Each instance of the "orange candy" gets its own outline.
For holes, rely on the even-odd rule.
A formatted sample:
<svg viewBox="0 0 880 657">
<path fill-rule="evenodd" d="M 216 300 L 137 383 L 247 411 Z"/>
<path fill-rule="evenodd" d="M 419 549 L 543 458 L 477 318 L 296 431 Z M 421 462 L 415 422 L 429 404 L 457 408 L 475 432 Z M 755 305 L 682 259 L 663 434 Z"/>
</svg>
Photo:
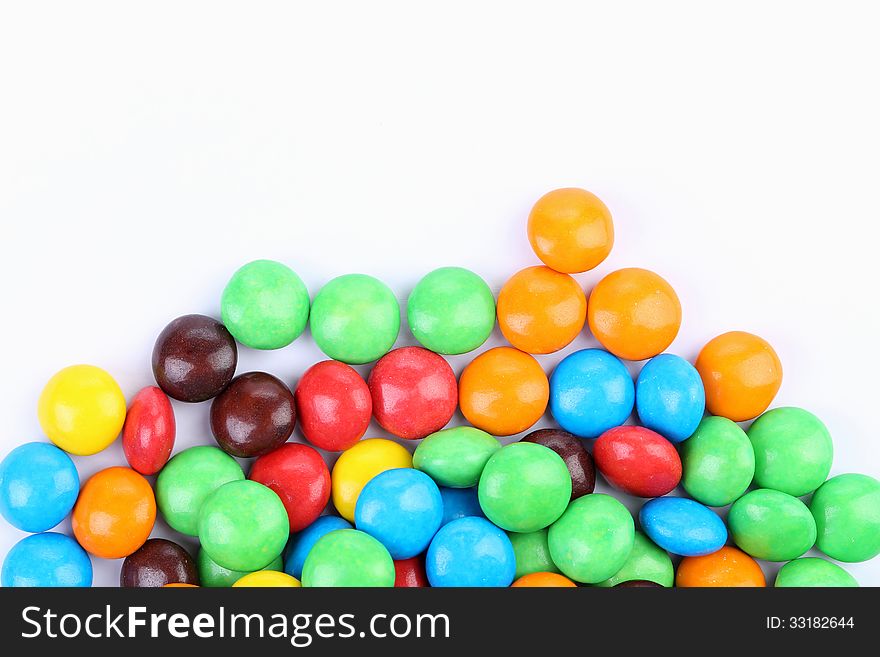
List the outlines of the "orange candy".
<svg viewBox="0 0 880 657">
<path fill-rule="evenodd" d="M 703 347 L 695 363 L 705 389 L 707 410 L 712 414 L 722 416 L 737 422 L 753 419 L 765 411 L 772 402 L 780 387 L 783 375 L 781 362 L 770 344 L 758 336 L 743 331 L 732 331 L 714 338 Z"/>
<path fill-rule="evenodd" d="M 549 397 L 549 383 L 546 375 L 538 362 L 530 355 L 510 347 L 497 347 L 480 354 L 462 372 L 459 383 L 459 403 L 461 411 L 471 425 L 497 436 L 511 435 L 525 430 L 537 422 L 545 412 Z"/>
<path fill-rule="evenodd" d="M 587 302 L 584 292 L 572 277 L 543 266 L 534 266 L 522 270 L 512 276 L 501 289 L 497 304 L 497 317 L 502 333 L 513 346 L 528 353 L 543 354 L 554 352 L 568 345 L 582 330 L 586 319 Z"/>
<path fill-rule="evenodd" d="M 544 572 L 535 572 L 523 576 L 513 582 L 512 587 L 575 587 L 577 586 L 573 581 L 562 575 L 556 573 Z"/>
<path fill-rule="evenodd" d="M 602 279 L 593 289 L 589 299 L 588 320 L 591 331 L 601 344 L 610 352 L 623 359 L 638 361 L 653 357 L 662 352 L 673 342 L 680 328 L 682 313 L 680 302 L 674 290 L 662 277 L 648 270 L 637 268 L 628 268 L 613 272 Z"/>
<path fill-rule="evenodd" d="M 199 588 L 199 586 L 197 585 L 185 583 L 169 583 L 164 585 L 163 584 L 163 588 Z"/>
<path fill-rule="evenodd" d="M 531 210 L 528 221 L 528 236 L 535 253 L 549 267 L 561 273 L 576 273 L 591 270 L 601 263 L 610 253 L 614 240 L 614 229 L 610 212 L 600 199 L 586 190 L 575 188 L 565 188 L 552 191 L 540 198 Z"/>
<path fill-rule="evenodd" d="M 73 511 L 72 526 L 76 539 L 85 550 L 98 557 L 111 559 L 127 557 L 142 546 L 149 536 L 154 524 L 156 513 L 156 503 L 152 488 L 144 477 L 130 468 L 122 467 L 112 467 L 95 473 L 83 486 Z"/>
<path fill-rule="evenodd" d="M 716 552 L 703 556 L 683 558 L 677 569 L 675 583 L 675 587 L 765 587 L 766 583 L 764 575 L 759 565 L 753 558 L 736 548 L 725 546 Z"/>
</svg>

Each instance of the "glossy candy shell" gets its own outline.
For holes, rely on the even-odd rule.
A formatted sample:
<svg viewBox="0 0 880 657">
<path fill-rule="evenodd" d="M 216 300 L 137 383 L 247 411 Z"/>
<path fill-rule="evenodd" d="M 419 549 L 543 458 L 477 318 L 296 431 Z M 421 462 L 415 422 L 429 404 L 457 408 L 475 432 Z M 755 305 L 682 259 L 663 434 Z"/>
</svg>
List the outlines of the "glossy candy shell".
<svg viewBox="0 0 880 657">
<path fill-rule="evenodd" d="M 571 500 L 593 492 L 595 485 L 595 469 L 593 459 L 584 447 L 580 439 L 566 431 L 555 429 L 541 429 L 532 432 L 524 437 L 521 441 L 535 443 L 546 447 L 557 453 L 565 462 L 572 480 L 572 491 Z"/>
<path fill-rule="evenodd" d="M 316 447 L 329 451 L 343 451 L 353 446 L 364 436 L 372 416 L 372 400 L 368 386 L 361 376 L 347 364 L 331 360 L 317 363 L 308 369 L 301 378 L 294 394 L 300 429 L 307 440 Z"/>
<path fill-rule="evenodd" d="M 514 551 L 506 534 L 487 520 L 474 517 L 466 517 L 451 522 L 440 529 L 432 541 L 426 556 L 426 571 L 431 587 L 507 587 L 513 582 L 516 568 Z"/>
<path fill-rule="evenodd" d="M 501 447 L 500 442 L 488 433 L 472 427 L 462 426 L 439 431 L 428 436 L 417 446 L 413 456 L 413 467 L 426 473 L 440 486 L 463 488 L 476 486 L 487 462 Z"/>
<path fill-rule="evenodd" d="M 323 536 L 332 531 L 340 529 L 350 529 L 354 528 L 349 522 L 336 516 L 326 515 L 318 518 L 311 524 L 299 532 L 292 535 L 285 550 L 284 557 L 284 572 L 300 580 L 302 579 L 302 571 L 305 560 L 315 543 Z"/>
<path fill-rule="evenodd" d="M 636 384 L 636 409 L 642 425 L 656 432 L 673 442 L 678 443 L 686 440 L 693 434 L 703 417 L 705 406 L 705 394 L 702 381 L 696 369 L 684 359 L 671 354 L 660 354 L 646 363 L 639 374 Z"/>
<path fill-rule="evenodd" d="M 702 421 L 695 432 L 682 446 L 681 454 L 683 473 L 682 484 L 689 495 L 705 505 L 719 507 L 728 505 L 743 495 L 753 480 L 755 468 L 755 457 L 751 442 L 745 432 L 734 422 L 723 417 L 709 416 Z"/>
<path fill-rule="evenodd" d="M 685 556 L 700 556 L 715 552 L 723 546 L 727 539 L 727 529 L 720 517 L 707 507 L 693 500 L 674 497 L 662 497 L 648 501 L 642 508 L 639 514 L 640 527 L 650 539 L 660 547 L 670 553 Z"/>
<path fill-rule="evenodd" d="M 660 435 L 644 427 L 630 426 L 621 426 L 606 431 L 594 442 L 593 455 L 597 467 L 611 485 L 629 494 L 641 497 L 660 497 L 673 490 L 681 479 L 682 467 L 679 455 L 674 446 Z"/>
<path fill-rule="evenodd" d="M 36 533 L 46 531 L 56 526 L 71 512 L 79 493 L 79 477 L 74 463 L 66 453 L 53 444 L 32 442 L 17 447 L 0 462 L 0 515 L 16 528 L 26 532 Z"/>
<path fill-rule="evenodd" d="M 812 498 L 810 508 L 817 525 L 817 548 L 831 558 L 845 562 L 859 562 L 869 560 L 880 554 L 880 481 L 870 476 L 858 474 L 841 474 L 830 479 L 817 489 Z"/>
<path fill-rule="evenodd" d="M 391 469 L 412 467 L 412 456 L 406 448 L 392 441 L 384 439 L 369 439 L 361 441 L 341 454 L 334 465 L 331 475 L 331 492 L 333 503 L 339 515 L 353 523 L 356 503 L 361 491 L 368 481 L 380 473 Z"/>
<path fill-rule="evenodd" d="M 801 556 L 815 545 L 817 534 L 816 523 L 808 508 L 799 499 L 781 492 L 767 489 L 757 489 L 746 494 L 732 505 L 728 514 L 728 524 L 732 538 L 738 547 L 753 557 L 770 561 L 787 561 Z"/>
<path fill-rule="evenodd" d="M 194 560 L 181 545 L 165 539 L 156 538 L 147 540 L 137 551 L 126 557 L 122 565 L 120 576 L 120 586 L 137 588 L 160 587 L 173 583 L 199 584 L 198 569 Z"/>
<path fill-rule="evenodd" d="M 5 557 L 0 575 L 0 584 L 4 587 L 90 587 L 92 583 L 93 569 L 88 554 L 71 538 L 60 533 L 48 532 L 27 536 L 14 545 Z"/>
<path fill-rule="evenodd" d="M 319 539 L 307 556 L 304 564 L 302 583 L 304 587 L 394 587 L 396 575 L 393 561 L 389 553 L 379 541 L 363 532 L 349 529 L 331 531 Z"/>
<path fill-rule="evenodd" d="M 174 446 L 176 435 L 176 422 L 172 406 L 168 398 L 158 386 L 149 386 L 139 391 L 131 401 L 123 428 L 123 448 L 126 458 L 131 468 L 144 475 L 153 475 L 160 471 L 168 461 Z"/>
</svg>

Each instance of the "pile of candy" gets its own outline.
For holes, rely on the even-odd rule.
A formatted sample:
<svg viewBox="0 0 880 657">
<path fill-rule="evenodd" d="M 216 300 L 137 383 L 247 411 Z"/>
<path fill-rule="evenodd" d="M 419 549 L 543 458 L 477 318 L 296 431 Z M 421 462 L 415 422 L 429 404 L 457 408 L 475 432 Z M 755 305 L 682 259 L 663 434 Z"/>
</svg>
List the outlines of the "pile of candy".
<svg viewBox="0 0 880 657">
<path fill-rule="evenodd" d="M 234 273 L 221 298 L 222 320 L 192 314 L 173 320 L 158 336 L 151 360 L 156 383 L 126 401 L 118 384 L 103 370 L 89 365 L 68 366 L 50 379 L 38 400 L 39 422 L 51 443 L 33 442 L 14 449 L 0 464 L 0 514 L 28 536 L 11 549 L 2 565 L 3 586 L 90 586 L 93 557 L 122 560 L 122 586 L 620 586 L 765 586 L 758 559 L 784 563 L 775 586 L 858 586 L 852 576 L 830 560 L 802 556 L 814 547 L 835 561 L 860 562 L 880 554 L 880 481 L 862 474 L 830 475 L 832 440 L 821 420 L 801 408 L 769 408 L 782 382 L 782 364 L 767 341 L 746 332 L 728 332 L 708 341 L 693 364 L 666 351 L 679 331 L 682 310 L 674 289 L 654 272 L 633 268 L 610 272 L 587 295 L 571 274 L 594 269 L 609 255 L 614 235 L 610 213 L 597 197 L 581 189 L 559 189 L 540 198 L 528 218 L 528 238 L 544 266 L 526 267 L 507 280 L 496 300 L 484 280 L 468 270 L 452 267 L 432 271 L 411 290 L 406 309 L 409 328 L 420 345 L 393 349 L 400 330 L 400 308 L 393 291 L 374 277 L 352 273 L 332 280 L 312 299 L 294 271 L 275 261 L 254 261 Z M 330 358 L 305 370 L 293 391 L 265 371 L 236 374 L 238 346 L 266 350 L 285 347 L 308 326 L 317 345 Z M 175 417 L 170 398 L 187 403 L 210 402 L 210 425 L 217 446 L 194 446 L 174 455 Z M 82 485 L 70 455 L 95 455 L 121 436 L 128 467 L 102 469 Z M 548 377 L 532 354 L 554 353 L 571 343 L 586 325 L 604 349 L 583 349 L 566 356 Z M 509 345 L 480 352 L 457 377 L 442 355 L 465 354 L 485 344 L 497 322 Z M 635 519 L 614 496 L 593 493 L 597 471 L 615 489 L 646 500 Z M 200 541 L 196 558 L 172 540 L 150 537 L 158 511 L 172 530 Z M 528 431 L 549 409 L 558 427 L 539 429 L 504 447 L 497 438 Z M 400 441 L 364 438 L 372 419 Z M 73 538 L 49 531 L 72 513 Z M 646 362 L 634 382 L 623 360 Z M 317 449 L 340 453 L 331 471 Z M 351 365 L 376 362 L 366 381 Z M 459 408 L 469 425 L 445 428 Z M 306 443 L 289 442 L 297 426 Z M 730 506 L 725 522 L 713 508 Z M 247 477 L 238 459 L 252 459 Z M 689 497 L 668 496 L 681 485 Z M 746 431 L 738 424 L 756 418 Z"/>
</svg>

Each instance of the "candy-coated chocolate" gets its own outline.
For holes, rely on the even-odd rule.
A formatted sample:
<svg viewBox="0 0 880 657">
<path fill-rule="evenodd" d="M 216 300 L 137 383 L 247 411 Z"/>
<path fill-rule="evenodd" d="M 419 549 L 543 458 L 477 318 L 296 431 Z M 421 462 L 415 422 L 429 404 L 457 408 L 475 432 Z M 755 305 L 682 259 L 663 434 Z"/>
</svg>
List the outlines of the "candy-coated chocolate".
<svg viewBox="0 0 880 657">
<path fill-rule="evenodd" d="M 639 520 L 642 530 L 657 545 L 668 552 L 683 556 L 700 556 L 716 552 L 725 544 L 728 534 L 724 522 L 709 508 L 693 500 L 675 497 L 662 497 L 650 500 L 640 509 Z"/>
<path fill-rule="evenodd" d="M 611 577 L 595 585 L 601 587 L 615 587 L 625 582 L 632 581 L 649 581 L 664 587 L 672 587 L 674 580 L 674 570 L 672 562 L 667 552 L 655 544 L 643 532 L 635 531 L 633 548 L 628 558 L 620 570 Z"/>
<path fill-rule="evenodd" d="M 797 498 L 782 492 L 766 489 L 757 489 L 748 493 L 732 504 L 727 520 L 731 535 L 737 546 L 753 557 L 770 561 L 788 561 L 801 556 L 814 546 L 817 536 L 816 523 L 808 508 Z"/>
<path fill-rule="evenodd" d="M 676 572 L 675 585 L 680 588 L 695 587 L 765 587 L 766 583 L 764 575 L 758 563 L 749 555 L 734 547 L 724 546 L 717 551 L 707 555 L 686 557 L 681 561 Z"/>
<path fill-rule="evenodd" d="M 0 574 L 0 586 L 5 587 L 90 587 L 92 583 L 92 566 L 89 556 L 75 540 L 63 534 L 49 532 L 30 535 L 17 542 L 5 557 Z"/>
<path fill-rule="evenodd" d="M 30 442 L 15 448 L 0 463 L 0 515 L 13 526 L 25 532 L 37 533 L 49 530 L 62 521 L 72 510 L 79 492 L 79 477 L 74 463 L 66 453 L 54 445 L 46 443 Z"/>
<path fill-rule="evenodd" d="M 496 438 L 481 430 L 472 427 L 460 426 L 439 431 L 428 436 L 418 445 L 413 455 L 413 467 L 428 474 L 438 485 L 457 488 L 466 488 L 476 486 L 486 463 L 492 455 L 501 449 L 501 444 Z"/>
<path fill-rule="evenodd" d="M 615 585 L 614 588 L 663 588 L 663 586 L 655 582 L 646 580 L 628 580 Z"/>
<path fill-rule="evenodd" d="M 682 444 L 681 458 L 683 471 L 682 484 L 689 495 L 705 505 L 719 507 L 728 505 L 743 495 L 752 481 L 755 469 L 755 457 L 751 442 L 745 432 L 734 422 L 726 418 L 710 415 L 702 421 L 692 436 Z"/>
<path fill-rule="evenodd" d="M 611 485 L 629 494 L 640 497 L 660 497 L 673 490 L 681 480 L 682 466 L 679 455 L 672 443 L 650 429 L 637 426 L 620 426 L 606 431 L 594 442 L 593 455 L 597 468 Z"/>
<path fill-rule="evenodd" d="M 241 467 L 234 459 L 216 447 L 198 446 L 183 451 L 173 457 L 160 473 L 156 482 L 156 495 L 158 508 L 168 525 L 177 531 L 190 536 L 196 536 L 198 532 L 198 514 L 202 504 L 209 494 L 221 486 L 229 482 L 243 480 L 245 477 Z"/>
<path fill-rule="evenodd" d="M 332 531 L 343 529 L 353 529 L 352 525 L 348 521 L 336 516 L 326 515 L 318 518 L 311 524 L 299 532 L 292 535 L 285 550 L 284 557 L 284 572 L 300 580 L 302 579 L 302 571 L 305 560 L 315 543 L 323 536 Z"/>
<path fill-rule="evenodd" d="M 162 586 L 161 588 L 199 588 L 198 585 L 183 583 L 170 583 Z"/>
<path fill-rule="evenodd" d="M 337 361 L 329 360 L 317 363 L 304 372 L 296 388 L 295 395 L 296 410 L 301 430 L 306 439 L 316 447 L 329 451 L 342 451 L 351 447 L 363 437 L 369 425 L 372 415 L 372 400 L 369 388 L 361 376 L 351 366 Z"/>
<path fill-rule="evenodd" d="M 632 378 L 623 363 L 613 355 L 601 349 L 585 349 L 570 354 L 557 365 L 550 378 L 550 409 L 553 416 L 563 429 L 583 438 L 596 438 L 607 430 L 624 423 L 632 412 L 635 399 L 635 390 Z"/>
<path fill-rule="evenodd" d="M 565 463 L 557 453 L 543 445 L 527 442 L 518 442 L 503 447 L 489 459 L 480 478 L 478 492 L 480 505 L 487 518 L 496 525 L 508 531 L 519 532 L 531 532 L 548 526 L 559 518 L 565 510 L 571 498 L 572 481 Z"/>
<path fill-rule="evenodd" d="M 461 373 L 459 383 L 459 402 L 462 413 L 470 424 L 493 435 L 504 436 L 515 434 L 528 429 L 540 419 L 546 409 L 549 397 L 549 384 L 546 375 L 538 362 L 531 355 L 509 347 L 496 347 L 477 356 Z"/>
<path fill-rule="evenodd" d="M 677 335 L 681 324 L 682 312 L 678 296 L 666 280 L 653 272 L 638 268 L 628 268 L 612 272 L 597 283 L 590 295 L 588 307 L 588 323 L 595 338 L 611 353 L 621 358 L 636 361 L 654 357 L 668 348 Z"/>
<path fill-rule="evenodd" d="M 224 324 L 235 339 L 248 347 L 265 350 L 281 348 L 293 342 L 303 331 L 308 320 L 310 299 L 307 288 L 299 276 L 284 264 L 269 260 L 256 260 L 245 265 L 235 272 L 223 292 L 221 302 L 221 316 Z"/>
<path fill-rule="evenodd" d="M 236 571 L 225 568 L 214 562 L 204 549 L 200 549 L 197 558 L 198 569 L 201 586 L 215 588 L 230 587 L 241 578 L 249 573 L 240 571 Z M 261 570 L 280 572 L 284 570 L 281 554 Z"/>
<path fill-rule="evenodd" d="M 359 274 L 350 274 L 335 278 L 326 284 L 315 297 L 311 308 L 310 325 L 312 336 L 320 349 L 332 359 L 352 364 L 364 364 L 378 359 L 391 349 L 398 336 L 400 324 L 400 308 L 394 293 L 382 282 L 370 276 Z"/>
<path fill-rule="evenodd" d="M 423 556 L 417 556 L 407 559 L 394 561 L 395 573 L 395 579 L 394 586 L 397 588 L 407 588 L 430 587 L 425 570 Z"/>
<path fill-rule="evenodd" d="M 100 452 L 112 443 L 121 433 L 126 413 L 126 404 L 124 396 L 118 384 L 105 370 L 89 365 L 74 365 L 61 370 L 50 379 L 40 395 L 38 403 L 38 419 L 44 433 L 57 446 L 69 453 L 84 456 Z"/>
<path fill-rule="evenodd" d="M 811 557 L 803 557 L 792 561 L 782 566 L 777 575 L 774 586 L 778 588 L 799 587 L 859 587 L 858 582 L 854 577 L 841 567 L 824 559 Z"/>
<path fill-rule="evenodd" d="M 704 384 L 707 410 L 714 415 L 722 416 L 737 422 L 753 419 L 765 411 L 772 402 L 781 385 L 783 373 L 781 363 L 776 353 L 768 342 L 757 336 L 743 331 L 732 331 L 713 338 L 701 349 L 695 364 Z"/>
<path fill-rule="evenodd" d="M 249 474 L 249 479 L 265 485 L 276 493 L 284 505 L 288 515 L 291 532 L 297 532 L 312 524 L 325 508 L 330 498 L 331 490 L 330 472 L 320 454 L 311 447 L 302 444 L 288 443 L 273 451 L 258 458 L 254 463 Z"/>
<path fill-rule="evenodd" d="M 545 446 L 558 454 L 566 464 L 572 481 L 572 491 L 571 500 L 593 492 L 595 485 L 595 470 L 593 460 L 579 439 L 569 432 L 557 429 L 541 429 L 532 432 L 523 438 L 522 442 L 530 442 Z"/>
<path fill-rule="evenodd" d="M 557 271 L 567 273 L 578 273 L 594 269 L 609 255 L 614 242 L 614 228 L 610 212 L 600 199 L 588 191 L 578 188 L 560 188 L 547 193 L 538 200 L 529 214 L 527 231 L 530 243 L 537 256 L 549 267 Z"/>
<path fill-rule="evenodd" d="M 247 587 L 270 588 L 282 587 L 285 588 L 298 588 L 302 586 L 299 580 L 283 572 L 267 570 L 263 570 L 250 573 L 245 575 L 236 581 L 232 586 L 238 588 Z"/>
<path fill-rule="evenodd" d="M 77 541 L 86 551 L 101 558 L 114 559 L 127 557 L 143 545 L 151 533 L 156 518 L 156 502 L 152 488 L 144 477 L 130 468 L 120 467 L 111 467 L 96 473 L 83 485 L 72 514 L 72 528 Z"/>
<path fill-rule="evenodd" d="M 551 572 L 535 572 L 519 577 L 510 587 L 538 587 L 545 588 L 568 587 L 576 587 L 577 585 L 571 580 L 560 574 Z"/>
<path fill-rule="evenodd" d="M 552 560 L 561 572 L 574 581 L 591 584 L 601 582 L 614 575 L 626 564 L 634 545 L 634 524 L 633 519 L 626 507 L 613 497 L 602 494 L 590 494 L 572 501 L 561 517 L 548 530 L 548 544 Z"/>
<path fill-rule="evenodd" d="M 755 473 L 754 480 L 756 486 L 780 491 L 796 497 L 800 497 L 811 493 L 827 479 L 832 464 L 833 448 L 831 436 L 824 424 L 813 414 L 803 409 L 791 407 L 785 407 L 767 411 L 755 420 L 747 432 L 754 450 L 755 460 Z"/>
<path fill-rule="evenodd" d="M 447 524 L 453 520 L 463 517 L 485 517 L 479 503 L 477 487 L 463 488 L 450 488 L 441 486 L 439 488 L 443 504 L 443 512 L 442 525 Z"/>
<path fill-rule="evenodd" d="M 817 548 L 833 559 L 845 562 L 859 562 L 871 559 L 880 554 L 880 481 L 870 476 L 859 474 L 841 474 L 830 479 L 817 489 L 812 498 L 810 508 L 817 525 Z"/>
<path fill-rule="evenodd" d="M 544 266 L 534 266 L 522 270 L 512 276 L 502 287 L 498 297 L 497 312 L 499 326 L 506 339 L 515 347 L 528 353 L 545 354 L 557 351 L 572 342 L 581 332 L 585 324 L 587 307 L 586 297 L 580 285 L 570 276 Z"/>
<path fill-rule="evenodd" d="M 353 529 L 343 529 L 330 532 L 318 539 L 306 558 L 303 568 L 302 584 L 306 587 L 394 587 L 396 575 L 393 561 L 387 550 L 378 540 L 363 532 Z"/>
<path fill-rule="evenodd" d="M 390 351 L 376 363 L 369 376 L 368 383 L 372 399 L 372 411 L 379 425 L 392 434 L 407 439 L 420 439 L 445 427 L 453 415 L 458 405 L 458 388 L 455 374 L 444 358 L 422 347 L 404 347 Z"/>
<path fill-rule="evenodd" d="M 125 456 L 131 468 L 144 475 L 153 475 L 160 471 L 168 461 L 174 446 L 176 434 L 176 422 L 172 406 L 169 399 L 158 386 L 148 386 L 139 391 L 131 401 L 124 424 L 122 443 Z"/>
<path fill-rule="evenodd" d="M 687 439 L 693 434 L 703 417 L 705 406 L 705 394 L 702 381 L 695 367 L 682 358 L 671 354 L 659 354 L 646 363 L 642 369 L 636 381 L 636 409 L 642 425 L 660 434 L 672 442 L 678 443 Z"/>
<path fill-rule="evenodd" d="M 341 454 L 334 465 L 331 476 L 331 488 L 333 504 L 340 515 L 350 522 L 354 522 L 357 499 L 366 483 L 381 472 L 396 468 L 412 468 L 412 456 L 406 448 L 392 441 L 384 439 L 367 439 L 359 442 Z"/>
<path fill-rule="evenodd" d="M 509 539 L 503 531 L 484 518 L 466 517 L 452 521 L 439 530 L 430 544 L 426 557 L 426 571 L 431 587 L 508 587 L 513 582 L 516 568 L 514 551 Z"/>
<path fill-rule="evenodd" d="M 237 348 L 234 339 L 225 326 L 213 318 L 202 315 L 192 314 L 180 317 L 169 323 L 157 338 L 152 355 L 152 364 L 154 376 L 160 388 L 169 396 L 180 401 L 195 403 L 211 399 L 223 391 L 233 378 L 237 363 Z"/>
<path fill-rule="evenodd" d="M 519 579 L 529 574 L 536 573 L 559 573 L 558 569 L 551 559 L 548 541 L 548 530 L 544 528 L 533 532 L 525 533 L 508 532 L 508 536 L 514 550 L 516 565 L 515 577 Z"/>
<path fill-rule="evenodd" d="M 162 538 L 154 538 L 146 541 L 137 551 L 126 557 L 122 565 L 120 576 L 120 587 L 146 588 L 160 587 L 173 583 L 181 583 L 195 585 L 199 585 L 198 569 L 194 560 L 186 550 L 178 544 Z"/>
</svg>

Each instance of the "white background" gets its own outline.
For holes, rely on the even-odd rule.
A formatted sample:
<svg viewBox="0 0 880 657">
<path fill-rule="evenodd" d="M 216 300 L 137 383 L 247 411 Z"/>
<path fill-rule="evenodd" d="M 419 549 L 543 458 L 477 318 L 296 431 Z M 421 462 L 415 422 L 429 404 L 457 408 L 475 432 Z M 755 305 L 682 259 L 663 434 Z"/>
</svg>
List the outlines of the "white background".
<svg viewBox="0 0 880 657">
<path fill-rule="evenodd" d="M 834 473 L 857 471 L 880 477 L 876 422 L 876 343 L 880 329 L 877 241 L 880 136 L 876 70 L 880 49 L 870 3 L 751 2 L 573 3 L 447 2 L 356 3 L 96 2 L 3 3 L 0 21 L 0 335 L 4 349 L 0 455 L 26 441 L 43 440 L 34 409 L 43 383 L 62 366 L 86 361 L 109 369 L 129 396 L 152 381 L 149 363 L 153 341 L 168 320 L 190 311 L 218 315 L 220 292 L 233 269 L 258 256 L 282 260 L 299 272 L 314 294 L 329 278 L 352 271 L 373 274 L 388 282 L 403 299 L 422 274 L 441 265 L 464 265 L 483 275 L 496 291 L 511 273 L 536 263 L 524 225 L 532 202 L 549 189 L 575 184 L 599 194 L 613 213 L 618 238 L 612 255 L 598 270 L 578 277 L 587 289 L 613 268 L 637 265 L 659 271 L 683 299 L 684 323 L 672 350 L 691 359 L 713 335 L 736 328 L 759 333 L 776 346 L 786 374 L 776 405 L 801 405 L 823 417 L 835 439 Z M 241 349 L 240 370 L 266 369 L 293 385 L 306 366 L 321 358 L 308 335 L 272 354 Z M 176 406 L 179 421 L 178 448 L 211 442 L 206 406 Z M 118 442 L 99 456 L 76 459 L 81 476 L 124 461 Z M 864 584 L 880 585 L 880 561 L 847 567 Z M 120 563 L 95 559 L 97 584 L 115 584 Z M 0 521 L 0 555 L 24 535 Z M 549 369 L 562 355 L 594 343 L 586 333 L 562 353 L 541 359 Z M 398 344 L 414 342 L 405 327 Z M 470 359 L 453 358 L 457 372 Z"/>
</svg>

